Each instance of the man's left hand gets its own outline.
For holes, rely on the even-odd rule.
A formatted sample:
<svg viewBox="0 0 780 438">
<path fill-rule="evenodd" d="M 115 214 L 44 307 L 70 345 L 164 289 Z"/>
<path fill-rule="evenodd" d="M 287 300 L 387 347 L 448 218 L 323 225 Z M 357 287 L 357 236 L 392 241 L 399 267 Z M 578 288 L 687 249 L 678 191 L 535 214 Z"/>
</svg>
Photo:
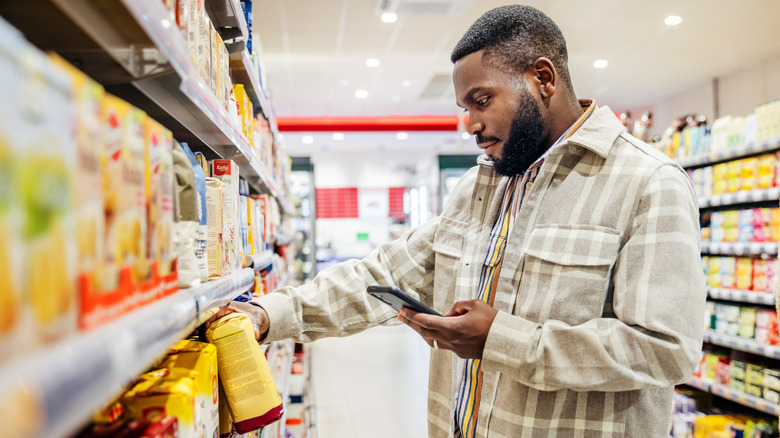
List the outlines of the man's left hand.
<svg viewBox="0 0 780 438">
<path fill-rule="evenodd" d="M 399 313 L 398 319 L 419 333 L 430 346 L 451 350 L 458 356 L 465 359 L 481 359 L 488 333 L 498 311 L 481 300 L 458 301 L 449 312 L 442 317 L 417 312 L 403 307 Z"/>
</svg>

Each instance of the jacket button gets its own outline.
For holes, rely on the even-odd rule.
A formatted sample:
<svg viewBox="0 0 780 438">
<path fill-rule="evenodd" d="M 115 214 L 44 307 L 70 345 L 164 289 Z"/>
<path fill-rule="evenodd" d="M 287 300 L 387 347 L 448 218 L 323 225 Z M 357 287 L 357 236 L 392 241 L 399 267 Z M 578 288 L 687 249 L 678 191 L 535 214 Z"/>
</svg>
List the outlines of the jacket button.
<svg viewBox="0 0 780 438">
<path fill-rule="evenodd" d="M 533 182 L 532 181 L 528 181 L 526 184 L 526 189 L 531 189 L 531 188 L 533 184 Z"/>
</svg>

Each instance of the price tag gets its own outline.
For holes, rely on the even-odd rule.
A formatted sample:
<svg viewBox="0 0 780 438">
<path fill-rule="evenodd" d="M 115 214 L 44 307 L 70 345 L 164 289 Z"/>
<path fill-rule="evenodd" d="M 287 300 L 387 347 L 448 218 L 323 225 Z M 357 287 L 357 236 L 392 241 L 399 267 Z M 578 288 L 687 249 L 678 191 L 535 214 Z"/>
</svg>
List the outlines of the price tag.
<svg viewBox="0 0 780 438">
<path fill-rule="evenodd" d="M 736 194 L 736 202 L 739 203 L 743 203 L 748 201 L 752 194 L 753 195 L 755 196 L 755 192 L 741 191 Z"/>
<path fill-rule="evenodd" d="M 743 405 L 747 403 L 747 398 L 746 394 L 742 393 L 741 393 L 737 395 L 736 400 L 738 402 Z"/>
<path fill-rule="evenodd" d="M 766 407 L 766 402 L 762 399 L 757 399 L 755 403 L 755 405 L 758 410 L 765 411 Z"/>
</svg>

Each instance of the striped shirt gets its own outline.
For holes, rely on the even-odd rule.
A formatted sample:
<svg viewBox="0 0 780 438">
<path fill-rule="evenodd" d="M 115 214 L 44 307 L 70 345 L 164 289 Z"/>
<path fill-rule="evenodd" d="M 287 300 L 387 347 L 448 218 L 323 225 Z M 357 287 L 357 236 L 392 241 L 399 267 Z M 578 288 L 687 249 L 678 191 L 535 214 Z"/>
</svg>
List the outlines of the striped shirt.
<svg viewBox="0 0 780 438">
<path fill-rule="evenodd" d="M 476 431 L 478 438 L 553 437 L 668 437 L 674 385 L 685 381 L 699 361 L 704 327 L 705 283 L 700 261 L 698 207 L 693 185 L 680 165 L 629 134 L 608 107 L 601 107 L 547 155 L 525 194 L 505 243 L 493 306 L 498 311 L 487 336 L 480 364 L 483 376 Z M 361 260 L 352 260 L 327 268 L 305 286 L 282 288 L 257 300 L 271 319 L 266 341 L 293 338 L 304 343 L 330 336 L 345 336 L 381 324 L 398 324 L 396 312 L 364 292 L 369 284 L 396 285 L 443 314 L 456 302 L 475 298 L 491 232 L 511 179 L 497 174 L 484 154 L 453 190 L 441 215 L 404 234 L 399 240 L 382 245 Z M 455 407 L 465 362 L 446 349 L 431 350 L 427 413 L 430 438 L 453 438 Z"/>
</svg>

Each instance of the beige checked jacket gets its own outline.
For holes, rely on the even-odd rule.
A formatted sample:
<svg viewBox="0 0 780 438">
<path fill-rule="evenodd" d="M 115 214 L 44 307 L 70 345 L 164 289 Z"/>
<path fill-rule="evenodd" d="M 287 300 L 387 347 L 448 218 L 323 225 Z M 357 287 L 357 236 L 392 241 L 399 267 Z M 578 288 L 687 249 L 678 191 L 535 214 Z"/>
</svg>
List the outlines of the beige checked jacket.
<svg viewBox="0 0 780 438">
<path fill-rule="evenodd" d="M 627 133 L 608 107 L 601 107 L 567 140 L 550 152 L 522 205 L 506 248 L 494 306 L 499 311 L 488 336 L 483 355 L 484 378 L 478 420 L 478 437 L 666 437 L 669 431 L 673 385 L 687 380 L 700 356 L 706 293 L 700 257 L 697 199 L 687 175 L 676 163 Z M 457 301 L 474 299 L 491 227 L 498 213 L 508 178 L 497 175 L 483 155 L 456 186 L 441 216 L 372 251 L 364 260 L 353 260 L 323 270 L 311 283 L 298 288 L 282 288 L 257 300 L 270 315 L 269 341 L 292 338 L 305 342 L 328 336 L 346 336 L 376 325 L 397 323 L 394 311 L 365 293 L 367 284 L 395 285 L 414 294 L 443 314 Z M 448 351 L 432 350 L 430 362 L 428 417 L 430 438 L 453 437 L 453 408 L 464 361 Z"/>
</svg>

